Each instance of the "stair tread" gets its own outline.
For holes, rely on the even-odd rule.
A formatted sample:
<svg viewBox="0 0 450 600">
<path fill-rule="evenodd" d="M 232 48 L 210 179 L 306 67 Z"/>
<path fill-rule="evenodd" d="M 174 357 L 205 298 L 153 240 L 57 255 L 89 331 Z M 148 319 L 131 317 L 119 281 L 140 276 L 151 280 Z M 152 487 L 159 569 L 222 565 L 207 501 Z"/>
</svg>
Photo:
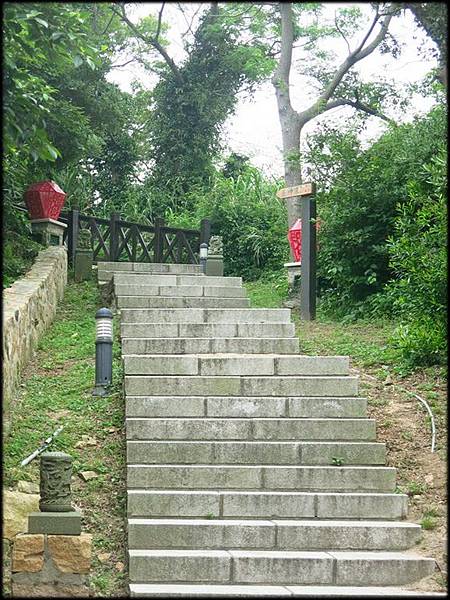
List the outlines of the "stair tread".
<svg viewBox="0 0 450 600">
<path fill-rule="evenodd" d="M 229 585 L 199 584 L 130 584 L 131 595 L 142 595 L 148 597 L 163 597 L 196 598 L 221 597 L 307 597 L 315 598 L 320 597 L 347 596 L 356 598 L 367 596 L 413 596 L 420 597 L 424 596 L 441 597 L 447 597 L 446 592 L 426 592 L 409 590 L 401 587 L 359 586 L 311 586 L 307 585 L 301 586 L 289 585 L 285 586 L 228 584 Z"/>
</svg>

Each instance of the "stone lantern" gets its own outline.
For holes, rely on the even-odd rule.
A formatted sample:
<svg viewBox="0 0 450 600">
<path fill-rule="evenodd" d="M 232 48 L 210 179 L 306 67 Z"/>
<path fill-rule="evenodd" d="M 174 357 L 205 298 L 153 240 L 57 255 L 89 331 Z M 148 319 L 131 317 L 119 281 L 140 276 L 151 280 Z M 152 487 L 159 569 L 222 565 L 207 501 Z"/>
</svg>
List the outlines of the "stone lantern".
<svg viewBox="0 0 450 600">
<path fill-rule="evenodd" d="M 25 192 L 24 197 L 31 222 L 33 237 L 46 246 L 53 245 L 62 245 L 64 231 L 67 225 L 58 221 L 59 216 L 67 194 L 53 181 L 49 180 L 32 184 Z"/>
</svg>

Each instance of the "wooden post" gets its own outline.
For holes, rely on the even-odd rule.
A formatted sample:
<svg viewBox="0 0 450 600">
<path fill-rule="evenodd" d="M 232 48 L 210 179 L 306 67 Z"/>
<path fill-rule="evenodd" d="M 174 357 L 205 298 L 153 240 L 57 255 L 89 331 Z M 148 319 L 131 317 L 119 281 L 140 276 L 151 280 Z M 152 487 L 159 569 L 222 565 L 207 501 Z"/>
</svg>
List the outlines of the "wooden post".
<svg viewBox="0 0 450 600">
<path fill-rule="evenodd" d="M 163 256 L 163 241 L 164 241 L 162 228 L 165 226 L 165 219 L 158 217 L 155 220 L 154 251 L 154 263 L 161 263 Z"/>
<path fill-rule="evenodd" d="M 300 313 L 301 319 L 308 321 L 315 320 L 316 312 L 316 202 L 314 196 L 302 197 L 302 208 L 301 212 L 302 228 L 301 253 L 301 269 L 300 292 Z"/>
<path fill-rule="evenodd" d="M 209 246 L 209 242 L 211 235 L 211 223 L 209 219 L 202 219 L 200 226 L 200 244 L 203 243 L 207 243 Z"/>
<path fill-rule="evenodd" d="M 119 227 L 118 222 L 120 219 L 120 214 L 116 212 L 112 212 L 110 216 L 110 253 L 109 260 L 112 262 L 118 260 L 119 232 Z"/>
<path fill-rule="evenodd" d="M 67 240 L 68 244 L 68 258 L 69 262 L 73 267 L 75 260 L 75 254 L 77 246 L 78 239 L 79 225 L 79 211 L 76 209 L 70 209 L 68 216 L 68 236 Z"/>
</svg>

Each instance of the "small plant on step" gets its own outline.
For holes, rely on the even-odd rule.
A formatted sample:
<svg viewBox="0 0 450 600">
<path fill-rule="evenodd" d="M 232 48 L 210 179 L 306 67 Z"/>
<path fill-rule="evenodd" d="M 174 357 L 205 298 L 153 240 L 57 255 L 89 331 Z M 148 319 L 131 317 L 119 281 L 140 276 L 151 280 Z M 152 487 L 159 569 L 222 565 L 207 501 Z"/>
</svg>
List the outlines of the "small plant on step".
<svg viewBox="0 0 450 600">
<path fill-rule="evenodd" d="M 205 515 L 205 518 L 208 519 L 214 519 L 215 517 L 216 516 L 212 513 L 209 513 Z"/>
<path fill-rule="evenodd" d="M 340 466 L 344 464 L 344 459 L 341 457 L 332 457 L 332 463 L 330 463 L 334 466 Z"/>
</svg>

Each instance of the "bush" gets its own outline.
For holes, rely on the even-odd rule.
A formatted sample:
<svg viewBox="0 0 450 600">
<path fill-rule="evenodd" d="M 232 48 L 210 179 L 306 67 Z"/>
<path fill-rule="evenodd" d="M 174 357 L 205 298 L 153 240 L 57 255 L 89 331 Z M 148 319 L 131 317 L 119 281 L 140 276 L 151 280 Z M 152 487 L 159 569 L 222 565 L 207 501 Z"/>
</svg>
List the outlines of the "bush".
<svg viewBox="0 0 450 600">
<path fill-rule="evenodd" d="M 392 341 L 402 350 L 406 361 L 412 365 L 429 365 L 443 363 L 446 359 L 447 279 L 447 207 L 446 202 L 447 190 L 446 175 L 447 171 L 446 148 L 442 147 L 439 153 L 429 164 L 425 166 L 415 179 L 409 182 L 409 201 L 397 207 L 398 213 L 395 223 L 394 234 L 388 241 L 388 248 L 390 256 L 390 265 L 394 272 L 394 278 L 386 287 L 386 295 L 391 301 L 393 310 L 400 318 L 403 323 L 398 329 Z"/>
<path fill-rule="evenodd" d="M 443 106 L 437 106 L 425 117 L 411 123 L 391 128 L 366 151 L 361 151 L 356 136 L 346 132 L 340 135 L 327 133 L 318 137 L 307 158 L 313 165 L 312 177 L 320 181 L 327 181 L 327 185 L 318 195 L 317 204 L 321 225 L 319 236 L 318 270 L 319 290 L 324 299 L 323 304 L 338 314 L 366 315 L 384 303 L 367 302 L 368 298 L 383 291 L 385 284 L 392 278 L 394 266 L 390 261 L 388 238 L 393 235 L 398 207 L 409 202 L 409 181 L 414 180 L 421 168 L 433 158 L 446 138 L 446 114 Z M 328 150 L 333 151 L 339 166 L 331 164 Z M 328 182 L 327 172 L 332 172 L 332 179 Z"/>
<path fill-rule="evenodd" d="M 211 218 L 212 234 L 223 236 L 225 274 L 241 276 L 248 280 L 258 279 L 263 273 L 280 270 L 289 257 L 289 246 L 287 238 L 287 218 L 285 206 L 276 197 L 276 191 L 280 186 L 266 180 L 254 167 L 246 167 L 244 171 L 234 179 L 217 172 L 208 190 L 198 188 L 190 193 L 196 202 L 187 201 L 187 205 L 195 205 L 194 211 L 173 212 L 169 209 L 166 213 L 166 218 L 172 226 L 199 228 L 201 218 Z"/>
</svg>

